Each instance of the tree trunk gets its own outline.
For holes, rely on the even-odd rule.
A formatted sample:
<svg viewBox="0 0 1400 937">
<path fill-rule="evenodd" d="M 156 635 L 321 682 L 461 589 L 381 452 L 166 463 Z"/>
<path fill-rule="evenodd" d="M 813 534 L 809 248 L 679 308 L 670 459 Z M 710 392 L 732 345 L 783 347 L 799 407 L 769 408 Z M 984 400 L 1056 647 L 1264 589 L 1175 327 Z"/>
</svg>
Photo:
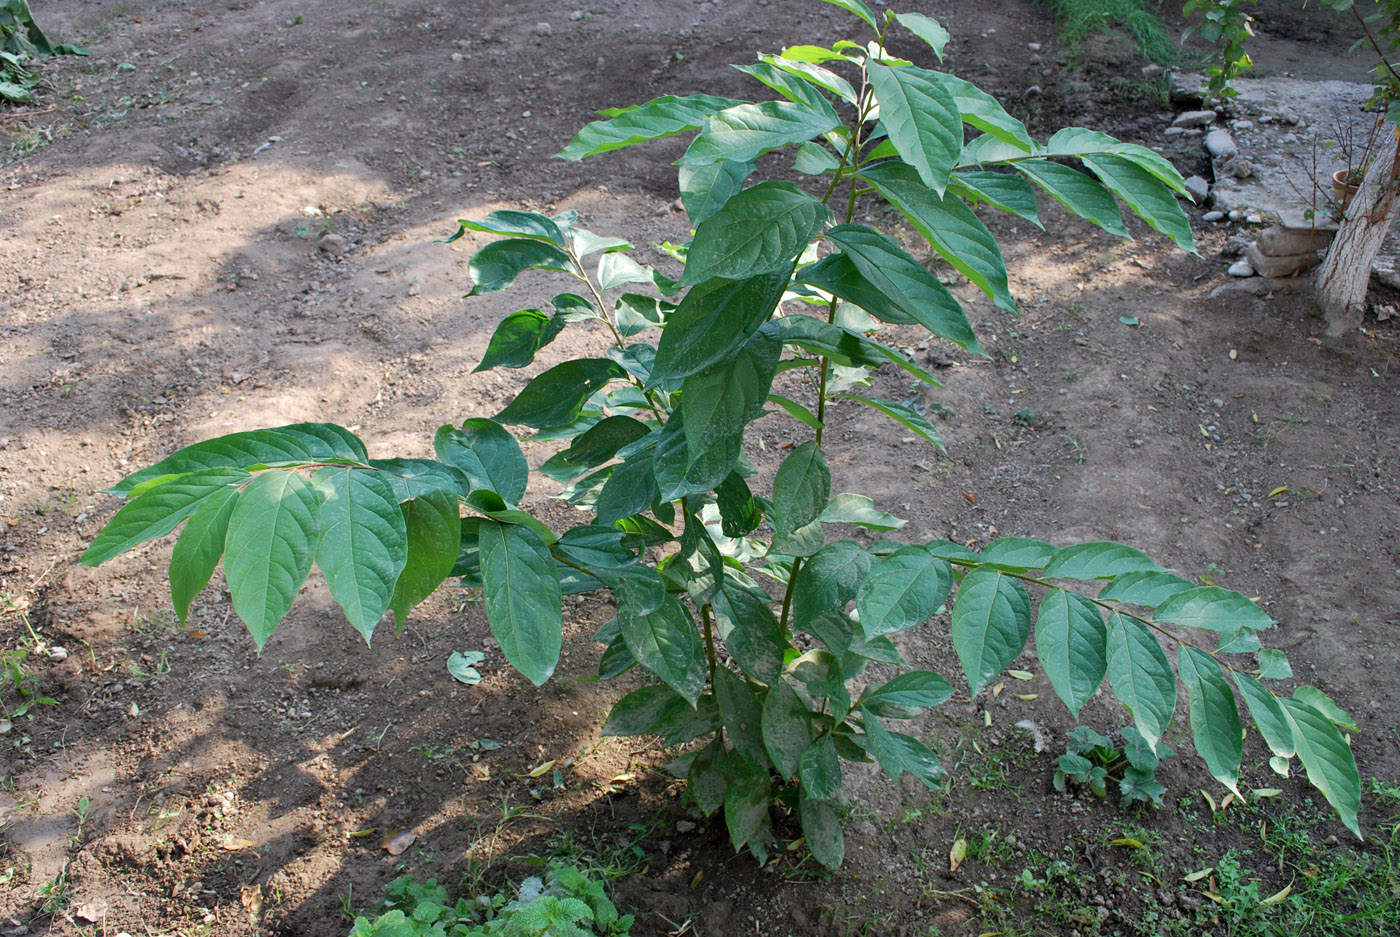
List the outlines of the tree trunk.
<svg viewBox="0 0 1400 937">
<path fill-rule="evenodd" d="M 1378 130 L 1381 137 L 1377 154 L 1345 213 L 1338 232 L 1314 281 L 1317 300 L 1322 308 L 1329 338 L 1339 338 L 1358 327 L 1362 320 L 1372 264 L 1381 247 L 1392 220 L 1400 213 L 1400 159 L 1395 128 L 1387 125 Z"/>
</svg>

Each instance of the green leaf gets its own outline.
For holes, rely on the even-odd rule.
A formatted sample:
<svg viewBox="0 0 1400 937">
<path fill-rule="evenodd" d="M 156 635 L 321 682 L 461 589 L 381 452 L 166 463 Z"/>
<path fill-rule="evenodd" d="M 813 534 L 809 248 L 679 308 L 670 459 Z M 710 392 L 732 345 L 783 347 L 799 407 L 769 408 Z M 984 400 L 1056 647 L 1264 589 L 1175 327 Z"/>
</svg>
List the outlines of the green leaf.
<svg viewBox="0 0 1400 937">
<path fill-rule="evenodd" d="M 806 248 L 809 241 L 831 221 L 833 212 L 820 201 L 788 182 L 765 181 L 737 193 L 720 209 L 698 226 L 688 252 L 686 266 L 680 282 L 687 287 L 713 278 L 742 279 L 792 268 L 794 259 Z"/>
<path fill-rule="evenodd" d="M 1127 573 L 1162 573 L 1160 567 L 1141 551 L 1115 542 L 1087 542 L 1073 545 L 1059 550 L 1044 568 L 1044 578 L 1080 580 L 1111 579 Z"/>
<path fill-rule="evenodd" d="M 961 171 L 955 173 L 950 180 L 949 189 L 953 194 L 972 202 L 983 201 L 997 208 L 1017 215 L 1044 229 L 1039 217 L 1037 200 L 1034 191 L 1025 179 L 1008 173 L 988 171 L 984 172 Z"/>
<path fill-rule="evenodd" d="M 1111 193 L 1094 178 L 1078 170 L 1046 160 L 1036 159 L 1015 162 L 1013 167 L 1039 185 L 1072 212 L 1117 236 L 1130 239 L 1130 234 L 1123 224 L 1120 210 Z"/>
<path fill-rule="evenodd" d="M 742 190 L 744 183 L 756 168 L 756 162 L 724 160 L 706 165 L 680 168 L 678 173 L 681 198 L 692 224 L 698 226 L 719 211 L 736 194 Z"/>
<path fill-rule="evenodd" d="M 1077 721 L 1082 707 L 1097 691 L 1107 672 L 1107 630 L 1101 613 L 1093 602 L 1081 595 L 1053 588 L 1041 602 L 1035 626 L 1036 647 L 1037 655 L 1052 685 Z"/>
<path fill-rule="evenodd" d="M 840 821 L 836 810 L 830 804 L 811 798 L 805 788 L 799 790 L 799 811 L 801 825 L 805 841 L 814 858 L 827 869 L 835 870 L 840 867 L 844 856 L 844 839 Z"/>
<path fill-rule="evenodd" d="M 1322 691 L 1312 686 L 1300 686 L 1293 692 L 1293 698 L 1301 702 L 1311 706 L 1341 728 L 1351 732 L 1360 732 L 1353 718 L 1343 710 Z"/>
<path fill-rule="evenodd" d="M 633 614 L 625 605 L 619 609 L 618 618 L 623 637 L 636 659 L 646 668 L 672 687 L 694 706 L 704 686 L 706 678 L 706 662 L 704 649 L 694 622 L 686 608 L 673 597 L 667 596 L 658 608 L 644 615 Z"/>
<path fill-rule="evenodd" d="M 725 537 L 738 538 L 750 533 L 762 523 L 763 515 L 743 477 L 735 472 L 731 472 L 715 490 L 717 506 L 721 516 L 721 530 Z"/>
<path fill-rule="evenodd" d="M 600 257 L 597 270 L 598 285 L 601 290 L 606 291 L 631 283 L 650 284 L 653 280 L 651 272 L 626 254 L 618 253 L 605 253 Z"/>
<path fill-rule="evenodd" d="M 922 623 L 931 617 L 944 602 L 954 583 L 949 563 L 936 557 L 921 545 L 911 545 L 900 549 L 880 560 L 860 584 L 856 599 L 862 631 L 867 638 L 899 632 Z"/>
<path fill-rule="evenodd" d="M 1176 575 L 1158 570 L 1139 571 L 1116 574 L 1099 594 L 1099 599 L 1116 601 L 1148 608 L 1154 608 L 1175 594 L 1196 588 L 1196 584 Z"/>
<path fill-rule="evenodd" d="M 599 524 L 612 524 L 620 520 L 640 513 L 657 500 L 659 493 L 658 485 L 653 468 L 652 451 L 644 451 L 624 461 L 613 471 L 598 496 L 594 506 Z"/>
<path fill-rule="evenodd" d="M 851 394 L 837 394 L 836 397 L 857 401 L 883 414 L 940 449 L 944 448 L 941 437 L 934 426 L 921 414 L 906 405 L 882 398 L 867 397 Z"/>
<path fill-rule="evenodd" d="M 1044 569 L 1058 550 L 1054 545 L 1035 539 L 1019 537 L 1004 537 L 990 542 L 983 548 L 978 556 L 979 563 L 989 565 L 1006 571 L 1022 573 L 1037 569 Z"/>
<path fill-rule="evenodd" d="M 1361 837 L 1357 816 L 1360 806 L 1360 779 L 1351 749 L 1328 717 L 1306 702 L 1295 699 L 1284 698 L 1279 701 L 1292 726 L 1296 747 L 1310 782 L 1325 796 L 1349 830 Z"/>
<path fill-rule="evenodd" d="M 1023 649 L 1031 631 L 1031 611 L 1029 597 L 1020 582 L 989 566 L 969 571 L 959 588 L 951 616 L 953 644 L 974 696 L 1013 662 Z"/>
<path fill-rule="evenodd" d="M 1022 122 L 1008 114 L 996 98 L 967 81 L 943 72 L 928 73 L 935 76 L 951 96 L 963 122 L 1008 145 L 1028 154 L 1035 150 L 1035 145 Z"/>
<path fill-rule="evenodd" d="M 859 175 L 868 181 L 901 212 L 942 258 L 976 285 L 1000 308 L 1014 312 L 1015 304 L 1010 295 L 1004 260 L 995 239 L 967 205 L 955 197 L 944 198 L 924 185 L 912 168 L 897 161 L 888 161 L 862 169 Z"/>
<path fill-rule="evenodd" d="M 1286 717 L 1278 698 L 1255 679 L 1245 674 L 1234 672 L 1235 683 L 1263 737 L 1273 753 L 1284 758 L 1291 758 L 1296 752 L 1293 729 Z"/>
<path fill-rule="evenodd" d="M 555 670 L 562 644 L 562 596 L 552 557 L 540 536 L 529 528 L 482 520 L 479 533 L 485 609 L 488 622 L 507 660 L 523 675 L 537 686 L 543 684 Z"/>
<path fill-rule="evenodd" d="M 475 284 L 467 297 L 499 292 L 510 287 L 521 272 L 530 269 L 549 269 L 577 275 L 572 258 L 564 251 L 550 243 L 524 238 L 513 238 L 491 243 L 477 251 L 469 263 L 469 272 Z"/>
<path fill-rule="evenodd" d="M 462 471 L 470 481 L 472 488 L 493 491 L 508 503 L 514 504 L 524 495 L 528 481 L 528 466 L 515 437 L 494 420 L 476 418 L 465 421 L 461 429 L 446 425 L 439 428 L 434 438 L 434 450 L 441 461 Z"/>
<path fill-rule="evenodd" d="M 1189 222 L 1175 194 L 1154 175 L 1135 163 L 1117 156 L 1086 157 L 1081 160 L 1107 187 L 1121 198 L 1145 221 L 1154 229 L 1168 236 L 1184 251 L 1197 253 Z"/>
<path fill-rule="evenodd" d="M 589 156 L 702 128 L 709 115 L 743 102 L 703 95 L 676 97 L 667 95 L 657 98 L 639 107 L 623 110 L 609 120 L 592 122 L 583 128 L 557 156 L 566 160 L 577 161 Z"/>
<path fill-rule="evenodd" d="M 295 424 L 276 428 L 238 433 L 201 442 L 182 448 L 154 465 L 130 475 L 108 491 L 113 494 L 126 495 L 139 485 L 162 476 L 194 472 L 205 469 L 250 468 L 257 465 L 334 460 L 365 462 L 368 458 L 362 442 L 347 430 L 333 424 Z"/>
<path fill-rule="evenodd" d="M 824 453 L 816 442 L 810 440 L 794 448 L 777 470 L 773 485 L 773 509 L 770 519 L 776 532 L 791 533 L 815 520 L 825 506 L 830 494 L 830 473 Z"/>
<path fill-rule="evenodd" d="M 673 689 L 664 685 L 647 685 L 626 695 L 613 706 L 600 732 L 600 736 L 633 736 L 649 733 L 674 704 L 683 700 Z"/>
<path fill-rule="evenodd" d="M 730 741 L 737 750 L 755 765 L 765 765 L 768 758 L 763 736 L 762 705 L 753 688 L 746 679 L 737 675 L 727 667 L 720 665 L 715 668 L 713 675 L 714 692 L 722 723 Z"/>
<path fill-rule="evenodd" d="M 324 575 L 331 595 L 343 609 L 347 619 L 369 642 L 374 629 L 389 608 L 397 581 L 405 566 L 408 547 L 406 523 L 392 484 L 376 471 L 337 466 L 319 469 L 311 478 L 321 501 L 319 520 L 321 535 L 314 561 Z"/>
<path fill-rule="evenodd" d="M 827 290 L 860 306 L 862 298 L 870 301 L 871 291 L 887 299 L 887 305 L 875 301 L 867 311 L 878 317 L 882 308 L 891 304 L 906 318 L 923 326 L 936 336 L 947 339 L 968 350 L 983 353 L 959 303 L 938 279 L 887 235 L 861 225 L 842 225 L 828 231 L 825 237 L 841 247 L 865 287 L 848 275 L 834 281 L 833 286 L 853 287 L 854 296 L 847 296 L 835 289 Z M 811 283 L 810 273 L 805 273 L 803 279 Z"/>
<path fill-rule="evenodd" d="M 943 56 L 943 50 L 950 38 L 948 31 L 937 20 L 919 13 L 902 13 L 896 15 L 895 20 L 929 45 L 941 63 Z"/>
<path fill-rule="evenodd" d="M 784 96 L 813 109 L 819 113 L 835 115 L 831 105 L 817 89 L 833 94 L 855 107 L 858 103 L 857 93 L 851 84 L 839 75 L 823 67 L 817 62 L 806 60 L 802 51 L 812 47 L 798 47 L 786 50 L 782 55 L 761 54 L 760 59 L 765 63 L 796 79 L 795 84 L 812 88 L 807 95 L 787 88 L 779 89 Z M 847 57 L 838 54 L 827 60 L 850 61 Z"/>
<path fill-rule="evenodd" d="M 1154 749 L 1170 722 L 1176 705 L 1177 691 L 1171 665 L 1154 633 L 1143 624 L 1127 616 L 1112 611 L 1108 617 L 1108 675 L 1114 694 L 1130 711 L 1137 729 Z"/>
<path fill-rule="evenodd" d="M 879 26 L 875 16 L 867 5 L 859 0 L 824 0 L 824 2 L 837 6 L 855 15 L 878 32 Z M 840 865 L 839 861 L 829 867 L 834 868 Z"/>
<path fill-rule="evenodd" d="M 1274 624 L 1273 620 L 1248 598 L 1237 592 L 1213 586 L 1204 586 L 1176 593 L 1156 607 L 1154 621 L 1173 623 L 1186 627 L 1229 633 L 1242 629 L 1261 630 L 1269 628 Z"/>
<path fill-rule="evenodd" d="M 439 488 L 422 491 L 400 505 L 405 521 L 408 544 L 405 566 L 396 583 L 391 603 L 397 625 L 401 630 L 410 611 L 434 592 L 452 571 L 456 563 L 462 541 L 462 525 L 457 491 Z"/>
<path fill-rule="evenodd" d="M 732 357 L 685 378 L 682 388 L 684 412 L 684 434 L 689 453 L 688 458 L 693 462 L 722 441 L 740 434 L 749 423 L 763 414 L 769 391 L 782 350 L 781 344 L 771 333 L 757 332 Z"/>
<path fill-rule="evenodd" d="M 598 675 L 598 680 L 610 680 L 626 672 L 637 665 L 635 658 L 626 646 L 625 642 L 619 634 L 614 640 L 607 645 L 599 660 Z"/>
<path fill-rule="evenodd" d="M 804 795 L 811 800 L 833 802 L 838 800 L 843 790 L 842 772 L 833 740 L 829 734 L 810 744 L 800 757 L 798 772 Z"/>
<path fill-rule="evenodd" d="M 912 718 L 918 711 L 941 704 L 951 698 L 954 689 L 942 676 L 932 671 L 916 670 L 905 672 L 882 684 L 869 687 L 863 692 L 858 705 L 873 715 L 895 718 Z"/>
<path fill-rule="evenodd" d="M 792 74 L 776 66 L 777 57 L 760 55 L 761 62 L 750 65 L 732 65 L 736 70 L 747 74 L 776 91 L 789 101 L 819 111 L 831 111 L 831 104 L 821 93 L 815 84 L 796 74 Z M 802 144 L 803 148 L 816 144 Z"/>
<path fill-rule="evenodd" d="M 1077 157 L 1110 155 L 1134 163 L 1155 177 L 1165 186 L 1174 192 L 1186 194 L 1182 178 L 1171 161 L 1145 146 L 1122 142 L 1107 134 L 1082 128 L 1072 127 L 1059 130 L 1050 139 L 1042 150 L 1043 155 L 1051 157 Z"/>
<path fill-rule="evenodd" d="M 626 377 L 625 371 L 616 363 L 607 359 L 581 358 L 564 362 L 547 370 L 530 381 L 509 405 L 494 417 L 498 422 L 525 425 L 540 429 L 567 425 L 578 417 L 586 400 L 607 384 Z"/>
<path fill-rule="evenodd" d="M 947 775 L 934 753 L 919 741 L 907 735 L 886 729 L 873 714 L 867 711 L 864 722 L 866 732 L 862 740 L 891 780 L 897 783 L 901 774 L 907 771 L 932 790 L 938 790 L 940 782 Z"/>
<path fill-rule="evenodd" d="M 450 676 L 457 681 L 467 685 L 478 685 L 483 677 L 477 667 L 484 661 L 485 655 L 482 651 L 468 651 L 464 653 L 455 651 L 448 656 L 446 667 Z"/>
<path fill-rule="evenodd" d="M 583 321 L 591 319 L 602 319 L 601 313 L 594 307 L 590 301 L 576 294 L 567 292 L 555 295 L 551 301 L 557 315 L 567 322 Z"/>
<path fill-rule="evenodd" d="M 694 708 L 678 695 L 673 694 L 674 701 L 651 731 L 660 736 L 663 745 L 670 746 L 684 744 L 702 736 L 711 735 L 722 727 L 720 713 L 713 694 L 702 695 Z"/>
<path fill-rule="evenodd" d="M 804 562 L 796 576 L 792 593 L 791 619 L 793 627 L 805 630 L 816 617 L 826 611 L 843 609 L 856 596 L 860 584 L 873 567 L 876 559 L 854 542 L 842 540 L 828 544 Z"/>
<path fill-rule="evenodd" d="M 459 220 L 459 232 L 447 240 L 452 241 L 458 239 L 468 230 L 500 235 L 515 236 L 544 241 L 562 249 L 567 247 L 564 234 L 554 220 L 540 213 L 511 210 L 498 210 L 490 213 L 483 221 Z"/>
<path fill-rule="evenodd" d="M 941 197 L 947 185 L 948 178 L 961 153 L 963 140 L 961 121 L 957 105 L 938 74 L 913 66 L 893 68 L 871 60 L 867 65 L 867 71 L 880 106 L 881 122 L 905 164 L 913 170 L 923 185 Z"/>
<path fill-rule="evenodd" d="M 791 416 L 815 430 L 821 429 L 822 425 L 806 407 L 784 396 L 776 394 L 770 394 L 767 399 L 771 403 L 777 404 Z"/>
<path fill-rule="evenodd" d="M 631 249 L 632 245 L 623 239 L 607 236 L 598 235 L 579 227 L 571 227 L 568 232 L 575 256 L 581 259 L 598 252 L 609 252 Z"/>
<path fill-rule="evenodd" d="M 686 377 L 729 358 L 766 322 L 777 306 L 788 283 L 788 272 L 782 271 L 743 280 L 713 280 L 691 288 L 670 318 L 660 341 L 649 384 L 655 386 L 662 382 Z"/>
<path fill-rule="evenodd" d="M 648 436 L 651 431 L 646 425 L 632 417 L 619 415 L 605 418 L 574 439 L 568 448 L 550 459 L 540 468 L 543 474 L 558 481 L 565 482 L 611 459 L 624 447 Z"/>
<path fill-rule="evenodd" d="M 1278 680 L 1287 679 L 1293 675 L 1292 669 L 1284 652 L 1278 649 L 1266 648 L 1259 651 L 1259 675 L 1261 679 Z"/>
<path fill-rule="evenodd" d="M 867 496 L 853 493 L 842 493 L 831 498 L 823 509 L 818 519 L 824 523 L 841 523 L 855 525 L 874 530 L 886 531 L 899 529 L 905 526 L 907 521 L 876 509 L 873 500 Z"/>
<path fill-rule="evenodd" d="M 943 386 L 934 376 L 898 351 L 867 338 L 859 332 L 812 317 L 803 315 L 785 315 L 763 327 L 776 332 L 785 344 L 793 345 L 816 354 L 830 357 L 834 363 L 848 367 L 878 366 L 886 361 L 894 363 L 923 382 L 938 387 Z"/>
<path fill-rule="evenodd" d="M 1178 654 L 1178 669 L 1182 683 L 1187 689 L 1192 733 L 1198 754 L 1203 758 L 1212 776 L 1239 796 L 1238 775 L 1242 754 L 1242 730 L 1236 701 L 1219 663 L 1208 654 L 1188 645 L 1181 645 Z"/>
<path fill-rule="evenodd" d="M 712 600 L 719 636 L 735 662 L 754 679 L 771 686 L 778 679 L 788 645 L 770 605 L 770 600 L 761 590 L 739 586 L 726 577 Z"/>
<path fill-rule="evenodd" d="M 251 476 L 241 468 L 209 468 L 176 476 L 145 491 L 123 506 L 104 527 L 79 560 L 83 565 L 95 566 L 144 542 L 168 535 L 181 522 L 195 513 L 204 502 L 247 481 Z"/>
<path fill-rule="evenodd" d="M 689 785 L 689 789 L 701 809 L 707 816 L 723 806 L 729 783 L 720 769 L 726 753 L 722 740 L 717 740 L 698 751 L 685 774 Z"/>
<path fill-rule="evenodd" d="M 293 471 L 272 471 L 255 476 L 246 486 L 231 510 L 226 541 L 225 575 L 235 611 L 246 624 L 260 651 L 289 608 L 309 573 L 321 531 L 318 526 L 319 499 L 313 486 Z"/>
<path fill-rule="evenodd" d="M 532 363 L 537 352 L 551 342 L 564 328 L 567 320 L 561 316 L 548 316 L 539 309 L 528 309 L 515 312 L 506 317 L 497 325 L 484 356 L 472 374 L 497 367 L 520 368 Z"/>
<path fill-rule="evenodd" d="M 725 818 L 732 844 L 737 851 L 752 839 L 768 818 L 771 785 L 766 768 L 753 765 L 736 753 L 732 753 L 725 761 L 725 774 L 729 777 L 730 783 L 724 797 Z"/>
<path fill-rule="evenodd" d="M 741 452 L 741 438 L 737 435 L 724 437 L 711 446 L 700 450 L 692 457 L 691 450 L 686 441 L 683 413 L 675 413 L 660 434 L 654 453 L 653 469 L 658 487 L 660 500 L 664 502 L 676 501 L 688 495 L 709 491 L 718 486 L 734 467 Z"/>
<path fill-rule="evenodd" d="M 779 679 L 772 684 L 763 704 L 762 717 L 762 730 L 767 754 L 785 780 L 797 774 L 801 757 L 808 747 L 812 739 L 811 716 L 806 706 L 788 681 Z"/>
<path fill-rule="evenodd" d="M 230 486 L 202 501 L 189 520 L 176 542 L 169 565 L 169 577 L 173 607 L 182 626 L 186 621 L 189 605 L 208 582 L 224 550 L 228 523 L 238 492 L 238 488 Z"/>
<path fill-rule="evenodd" d="M 836 128 L 840 122 L 835 113 L 822 113 L 789 101 L 771 101 L 758 104 L 743 104 L 725 109 L 711 116 L 676 165 L 681 166 L 702 166 L 723 160 L 747 162 L 772 149 L 813 139 Z"/>
</svg>

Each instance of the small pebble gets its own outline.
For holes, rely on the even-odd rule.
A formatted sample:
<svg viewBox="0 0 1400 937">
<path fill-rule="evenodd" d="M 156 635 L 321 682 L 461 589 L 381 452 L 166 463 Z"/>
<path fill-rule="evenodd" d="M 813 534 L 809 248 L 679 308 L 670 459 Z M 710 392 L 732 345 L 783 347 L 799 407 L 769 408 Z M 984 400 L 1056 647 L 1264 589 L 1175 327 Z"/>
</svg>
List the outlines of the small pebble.
<svg viewBox="0 0 1400 937">
<path fill-rule="evenodd" d="M 49 651 L 49 658 L 53 661 L 62 661 L 68 659 L 69 653 L 63 646 L 52 646 Z"/>
<path fill-rule="evenodd" d="M 1041 44 L 1036 42 L 1032 42 L 1027 44 L 1028 50 L 1032 52 L 1039 52 L 1041 49 Z"/>
<path fill-rule="evenodd" d="M 1250 263 L 1246 260 L 1239 260 L 1232 264 L 1227 271 L 1228 275 L 1233 277 L 1244 278 L 1253 277 L 1256 272 Z"/>
<path fill-rule="evenodd" d="M 1225 212 L 1214 210 L 1203 214 L 1202 220 L 1209 223 L 1220 222 L 1226 218 Z"/>
</svg>

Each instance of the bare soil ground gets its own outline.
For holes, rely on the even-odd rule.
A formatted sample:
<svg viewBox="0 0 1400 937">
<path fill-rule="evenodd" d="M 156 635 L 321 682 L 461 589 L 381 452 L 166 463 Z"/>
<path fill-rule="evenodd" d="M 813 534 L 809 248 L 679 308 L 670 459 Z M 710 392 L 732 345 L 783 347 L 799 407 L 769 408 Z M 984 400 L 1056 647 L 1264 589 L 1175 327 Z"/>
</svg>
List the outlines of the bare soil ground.
<svg viewBox="0 0 1400 937">
<path fill-rule="evenodd" d="M 185 631 L 173 626 L 164 580 L 167 542 L 90 571 L 73 561 L 117 505 L 99 490 L 184 443 L 253 427 L 326 419 L 354 428 L 377 454 L 427 455 L 437 425 L 496 411 L 518 386 L 516 374 L 470 375 L 497 318 L 548 293 L 462 301 L 472 240 L 440 245 L 458 219 L 502 207 L 578 211 L 589 228 L 646 243 L 687 237 L 666 144 L 575 164 L 548 159 L 595 110 L 669 93 L 754 94 L 728 63 L 799 42 L 830 43 L 855 31 L 838 8 L 792 0 L 345 3 L 332 0 L 92 2 L 34 6 L 51 36 L 88 45 L 92 58 L 51 62 L 50 111 L 0 125 L 0 389 L 0 638 L 6 650 L 56 644 L 68 654 L 23 659 L 35 687 L 57 703 L 12 720 L 0 743 L 0 934 L 345 934 L 342 906 L 369 907 L 394 875 L 520 877 L 510 859 L 553 852 L 632 871 L 619 899 L 640 914 L 637 933 L 784 934 L 974 934 L 1031 925 L 1046 933 L 1224 933 L 1230 920 L 1180 877 L 1291 823 L 1316 857 L 1346 846 L 1301 779 L 1278 780 L 1250 740 L 1244 785 L 1283 788 L 1282 797 L 1214 813 L 1196 792 L 1206 774 L 1178 726 L 1166 810 L 1138 810 L 1053 792 L 1049 780 L 1070 721 L 1042 677 L 975 700 L 957 699 L 916 727 L 939 747 L 953 780 L 940 795 L 858 773 L 845 868 L 826 877 L 797 851 L 763 870 L 730 852 L 721 823 L 695 823 L 654 742 L 598 738 L 603 712 L 628 686 L 589 683 L 609 607 L 589 598 L 569 605 L 560 674 L 538 691 L 507 668 L 471 595 L 446 588 L 415 614 L 404 634 L 363 646 L 315 579 L 260 658 L 215 579 Z M 1207 296 L 1223 277 L 1225 228 L 1200 225 L 1201 257 L 1179 254 L 1148 230 L 1120 243 L 1046 207 L 1046 232 L 997 220 L 1023 315 L 1010 317 L 962 287 L 989 360 L 908 344 L 943 369 L 948 389 L 922 399 L 941 418 L 946 458 L 857 413 L 840 413 L 828 438 L 838 483 L 909 519 L 908 537 L 1122 539 L 1186 574 L 1261 596 L 1300 680 L 1320 686 L 1357 717 L 1355 751 L 1367 784 L 1400 781 L 1397 699 L 1400 536 L 1396 322 L 1370 322 L 1345 354 L 1321 347 L 1321 325 L 1304 294 Z M 954 31 L 948 66 L 997 93 L 1040 134 L 1073 123 L 1156 144 L 1169 112 L 1128 47 L 1105 41 L 1077 58 L 1058 46 L 1044 9 L 1028 2 L 913 2 Z M 1354 77 L 1343 27 L 1310 28 L 1278 4 L 1266 4 L 1267 58 L 1302 76 Z M 941 622 L 904 637 L 909 660 L 957 672 Z M 448 653 L 485 649 L 484 683 L 466 688 L 447 676 Z M 1051 858 L 1066 863 L 1054 908 L 1017 874 L 1045 875 Z M 1082 718 L 1103 732 L 1124 724 L 1123 712 L 1100 696 Z M 1362 823 L 1381 838 L 1394 809 L 1368 793 Z M 1187 142 L 1166 150 L 1186 175 L 1206 168 L 1204 157 Z M 760 464 L 797 431 L 768 417 Z M 880 395 L 903 400 L 916 394 L 897 374 L 879 374 Z M 1266 895 L 1290 881 L 1282 863 L 1257 869 Z M 538 488 L 528 505 L 563 522 L 565 510 Z M 417 837 L 397 858 L 379 845 L 397 830 Z M 964 836 L 971 858 L 950 873 L 948 847 Z M 1016 723 L 1029 718 L 1051 738 L 1045 752 Z M 525 444 L 535 465 L 550 446 Z M 0 686 L 7 713 L 22 699 Z"/>
</svg>

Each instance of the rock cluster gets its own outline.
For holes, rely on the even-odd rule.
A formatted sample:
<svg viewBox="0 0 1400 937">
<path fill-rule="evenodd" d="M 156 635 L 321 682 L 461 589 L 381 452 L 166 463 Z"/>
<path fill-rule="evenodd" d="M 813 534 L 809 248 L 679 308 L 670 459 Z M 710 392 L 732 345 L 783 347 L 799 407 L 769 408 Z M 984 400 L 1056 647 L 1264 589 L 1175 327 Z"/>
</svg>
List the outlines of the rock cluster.
<svg viewBox="0 0 1400 937">
<path fill-rule="evenodd" d="M 1338 229 L 1337 223 L 1326 217 L 1308 217 L 1303 210 L 1281 212 L 1279 223 L 1264 230 L 1256 241 L 1245 247 L 1244 257 L 1250 271 L 1238 270 L 1239 261 L 1228 271 L 1235 276 L 1258 274 L 1268 278 L 1294 276 L 1307 270 L 1318 264 Z"/>
</svg>

